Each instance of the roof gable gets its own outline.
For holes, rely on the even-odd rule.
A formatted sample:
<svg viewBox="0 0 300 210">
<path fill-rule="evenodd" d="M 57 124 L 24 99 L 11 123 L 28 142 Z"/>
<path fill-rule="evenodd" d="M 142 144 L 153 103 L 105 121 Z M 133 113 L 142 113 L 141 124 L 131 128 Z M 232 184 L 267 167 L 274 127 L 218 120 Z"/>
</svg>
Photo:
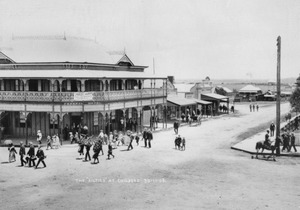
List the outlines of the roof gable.
<svg viewBox="0 0 300 210">
<path fill-rule="evenodd" d="M 132 62 L 126 54 L 124 54 L 122 58 L 116 63 L 119 65 L 126 65 L 126 64 L 130 66 L 134 66 L 133 62 Z"/>
<path fill-rule="evenodd" d="M 5 55 L 4 53 L 0 52 L 0 64 L 4 64 L 15 63 L 12 59 Z"/>
<path fill-rule="evenodd" d="M 239 92 L 257 92 L 262 90 L 258 87 L 256 87 L 252 85 L 246 85 L 246 86 L 240 89 Z"/>
</svg>

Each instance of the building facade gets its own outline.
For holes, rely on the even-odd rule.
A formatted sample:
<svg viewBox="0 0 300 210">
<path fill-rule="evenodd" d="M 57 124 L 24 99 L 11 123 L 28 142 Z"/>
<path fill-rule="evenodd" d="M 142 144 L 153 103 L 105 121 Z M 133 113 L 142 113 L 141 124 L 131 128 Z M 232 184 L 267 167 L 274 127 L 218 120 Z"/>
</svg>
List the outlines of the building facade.
<svg viewBox="0 0 300 210">
<path fill-rule="evenodd" d="M 29 40 L 37 46 L 42 45 L 38 52 L 24 50 L 23 39 L 13 40 L 13 45 L 0 48 L 0 105 L 2 136 L 28 139 L 36 136 L 37 131 L 41 130 L 44 136 L 58 134 L 63 138 L 63 130 L 68 126 L 69 130 L 73 127 L 77 128 L 87 126 L 89 135 L 98 135 L 100 130 L 104 130 L 106 133 L 115 130 L 127 130 L 141 131 L 145 125 L 152 127 L 151 122 L 157 115 L 164 128 L 165 124 L 165 117 L 167 102 L 167 91 L 166 87 L 167 77 L 148 76 L 145 72 L 146 66 L 136 66 L 125 53 L 112 55 L 102 50 L 89 52 L 89 50 L 98 48 L 97 44 L 87 43 L 87 49 L 81 39 L 79 50 L 73 45 L 80 41 L 63 37 L 47 40 Z M 112 59 L 104 62 L 100 59 L 104 54 L 106 58 L 113 57 Z M 69 46 L 67 41 L 72 41 Z M 88 55 L 92 55 L 89 60 Z M 54 59 L 55 55 L 59 59 Z M 47 52 L 50 48 L 51 53 Z M 21 46 L 22 50 L 18 51 Z"/>
</svg>

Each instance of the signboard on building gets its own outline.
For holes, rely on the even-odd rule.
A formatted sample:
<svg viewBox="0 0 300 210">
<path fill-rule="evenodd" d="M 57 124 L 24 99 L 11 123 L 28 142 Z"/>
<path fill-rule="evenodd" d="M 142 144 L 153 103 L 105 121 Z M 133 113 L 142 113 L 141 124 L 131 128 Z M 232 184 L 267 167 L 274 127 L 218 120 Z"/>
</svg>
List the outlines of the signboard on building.
<svg viewBox="0 0 300 210">
<path fill-rule="evenodd" d="M 94 112 L 94 125 L 98 125 L 98 112 Z"/>
<path fill-rule="evenodd" d="M 93 101 L 93 92 L 75 92 L 74 95 L 74 101 Z"/>
<path fill-rule="evenodd" d="M 26 116 L 25 112 L 20 112 L 20 123 L 25 123 L 26 119 L 25 121 L 26 118 Z"/>
</svg>

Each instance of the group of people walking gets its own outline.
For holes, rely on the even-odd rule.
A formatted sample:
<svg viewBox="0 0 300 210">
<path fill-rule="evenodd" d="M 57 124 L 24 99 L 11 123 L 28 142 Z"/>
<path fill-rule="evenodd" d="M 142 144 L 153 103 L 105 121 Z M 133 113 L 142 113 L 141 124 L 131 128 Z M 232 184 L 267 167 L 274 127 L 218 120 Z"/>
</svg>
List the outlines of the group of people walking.
<svg viewBox="0 0 300 210">
<path fill-rule="evenodd" d="M 92 136 L 85 135 L 81 135 L 77 140 L 79 147 L 78 151 L 81 159 L 86 162 L 91 161 L 90 151 L 92 147 L 94 153 L 92 157 L 94 161 L 92 162 L 95 164 L 99 163 L 99 156 L 100 154 L 104 155 L 103 145 L 107 145 L 107 160 L 111 159 L 111 157 L 115 158 L 115 155 L 113 153 L 113 149 L 117 149 L 118 146 L 128 145 L 127 149 L 128 151 L 133 149 L 133 143 L 135 139 L 136 145 L 139 146 L 139 141 L 142 136 L 145 142 L 145 147 L 151 148 L 151 143 L 153 136 L 152 132 L 148 129 L 144 129 L 143 134 L 137 133 L 131 131 L 127 131 L 124 135 L 121 131 L 117 132 L 118 131 L 111 132 L 107 135 L 101 130 L 97 138 L 95 138 Z"/>
<path fill-rule="evenodd" d="M 28 163 L 28 167 L 33 167 L 36 169 L 39 165 L 41 161 L 45 168 L 46 166 L 44 160 L 46 157 L 43 150 L 42 149 L 42 145 L 40 144 L 38 145 L 38 149 L 36 153 L 35 150 L 34 146 L 32 142 L 29 143 L 29 149 L 27 153 L 26 152 L 25 146 L 21 140 L 20 145 L 19 154 L 20 158 L 21 166 L 26 166 Z M 17 152 L 12 142 L 9 146 L 8 151 L 9 149 L 9 162 L 13 162 L 16 161 L 16 157 L 14 156 L 18 153 Z M 35 160 L 37 160 L 38 159 L 37 165 L 36 163 L 35 165 Z"/>
<path fill-rule="evenodd" d="M 297 153 L 297 150 L 295 146 L 295 136 L 293 132 L 289 132 L 286 130 L 285 130 L 282 135 L 281 134 L 283 144 L 282 151 L 283 152 L 284 150 L 288 152 L 291 152 L 292 147 L 293 148 L 295 153 L 296 151 Z"/>
<path fill-rule="evenodd" d="M 153 135 L 150 129 L 144 129 L 143 134 L 142 136 L 144 140 L 145 148 L 149 147 L 150 149 L 151 147 L 151 142 L 153 139 Z"/>
<path fill-rule="evenodd" d="M 295 134 L 292 132 L 287 131 L 289 130 L 284 130 L 284 131 L 281 136 L 281 139 L 278 137 L 282 143 L 283 147 L 282 146 L 282 151 L 291 152 L 292 147 L 296 153 L 297 151 L 295 144 Z M 270 132 L 268 129 L 267 132 L 265 135 L 265 139 L 264 143 L 266 147 L 270 147 L 272 142 L 271 143 L 270 136 Z M 275 127 L 274 123 L 271 123 L 270 128 L 271 132 L 271 136 L 274 136 L 274 131 Z"/>
<path fill-rule="evenodd" d="M 46 141 L 47 145 L 46 150 L 50 149 L 49 148 L 53 149 L 57 149 L 61 147 L 60 140 L 58 136 L 59 135 L 53 135 L 52 137 L 49 135 L 48 135 L 46 140 L 47 142 Z"/>
<path fill-rule="evenodd" d="M 250 107 L 250 112 L 255 112 L 255 108 L 258 113 L 259 109 L 259 105 L 257 104 L 251 104 L 250 102 L 249 109 Z"/>
</svg>

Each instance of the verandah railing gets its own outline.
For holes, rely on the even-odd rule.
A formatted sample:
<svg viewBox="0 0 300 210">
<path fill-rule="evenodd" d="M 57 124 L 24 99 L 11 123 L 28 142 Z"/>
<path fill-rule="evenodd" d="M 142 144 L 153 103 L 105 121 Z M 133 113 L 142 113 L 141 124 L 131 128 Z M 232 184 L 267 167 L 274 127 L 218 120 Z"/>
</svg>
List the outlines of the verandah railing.
<svg viewBox="0 0 300 210">
<path fill-rule="evenodd" d="M 143 89 L 139 90 L 135 90 L 105 91 L 83 92 L 48 92 L 16 91 L 0 91 L 0 101 L 16 101 L 22 102 L 20 101 L 41 102 L 61 102 L 59 101 L 65 102 L 88 101 L 95 101 L 99 102 L 104 101 L 102 102 L 109 101 L 121 101 L 131 99 L 147 98 L 156 97 L 161 97 L 166 96 L 166 92 L 162 89 Z"/>
</svg>

